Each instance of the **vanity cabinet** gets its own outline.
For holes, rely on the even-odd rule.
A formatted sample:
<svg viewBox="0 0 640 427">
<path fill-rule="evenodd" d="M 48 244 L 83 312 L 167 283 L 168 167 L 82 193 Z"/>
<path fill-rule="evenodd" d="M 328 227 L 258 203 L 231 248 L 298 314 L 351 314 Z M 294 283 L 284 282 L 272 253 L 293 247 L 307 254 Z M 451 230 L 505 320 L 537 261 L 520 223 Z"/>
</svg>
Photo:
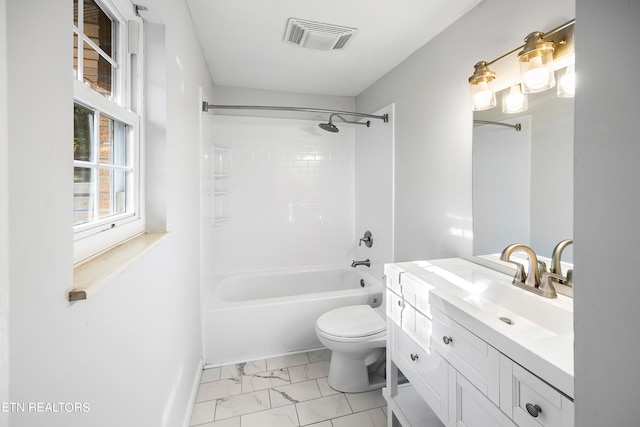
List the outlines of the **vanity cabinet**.
<svg viewBox="0 0 640 427">
<path fill-rule="evenodd" d="M 488 342 L 466 328 L 439 308 L 430 304 L 430 293 L 435 287 L 411 273 L 389 264 L 385 268 L 386 283 L 387 331 L 387 383 L 383 393 L 388 402 L 388 427 L 396 426 L 394 418 L 404 427 L 419 426 L 476 427 L 557 427 L 573 427 L 573 401 L 502 353 Z M 408 382 L 398 385 L 398 369 Z"/>
</svg>

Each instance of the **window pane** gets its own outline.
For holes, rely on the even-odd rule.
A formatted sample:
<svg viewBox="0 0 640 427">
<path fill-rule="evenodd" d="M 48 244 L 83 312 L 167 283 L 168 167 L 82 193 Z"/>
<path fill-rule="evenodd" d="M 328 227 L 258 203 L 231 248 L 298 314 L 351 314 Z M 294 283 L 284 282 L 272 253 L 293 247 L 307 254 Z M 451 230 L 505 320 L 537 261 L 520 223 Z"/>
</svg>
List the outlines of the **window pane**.
<svg viewBox="0 0 640 427">
<path fill-rule="evenodd" d="M 95 50 L 90 45 L 85 42 L 83 45 L 83 81 L 89 84 L 92 89 L 107 97 L 111 97 L 112 91 L 113 70 L 111 64 Z"/>
<path fill-rule="evenodd" d="M 94 111 L 91 110 L 81 105 L 74 103 L 74 160 L 89 161 L 93 158 L 93 148 L 94 122 Z"/>
<path fill-rule="evenodd" d="M 126 166 L 126 125 L 121 122 L 112 119 L 101 114 L 100 121 L 100 150 L 99 161 L 103 164 L 111 164 L 121 166 Z"/>
<path fill-rule="evenodd" d="M 92 169 L 88 168 L 76 167 L 74 169 L 74 225 L 76 225 L 91 221 L 93 217 L 94 193 L 92 185 Z"/>
<path fill-rule="evenodd" d="M 73 62 L 74 78 L 78 79 L 78 36 L 74 32 L 73 37 Z"/>
<path fill-rule="evenodd" d="M 77 26 L 78 26 L 78 0 L 74 0 L 73 2 L 74 6 L 74 25 Z"/>
<path fill-rule="evenodd" d="M 103 10 L 92 0 L 84 0 L 84 28 L 80 30 L 87 36 L 110 57 L 113 57 L 112 53 L 113 33 L 113 20 L 107 16 Z"/>
<path fill-rule="evenodd" d="M 100 169 L 99 174 L 99 189 L 100 193 L 99 204 L 99 218 L 101 219 L 113 215 L 126 212 L 126 188 L 127 172 L 118 170 Z"/>
</svg>

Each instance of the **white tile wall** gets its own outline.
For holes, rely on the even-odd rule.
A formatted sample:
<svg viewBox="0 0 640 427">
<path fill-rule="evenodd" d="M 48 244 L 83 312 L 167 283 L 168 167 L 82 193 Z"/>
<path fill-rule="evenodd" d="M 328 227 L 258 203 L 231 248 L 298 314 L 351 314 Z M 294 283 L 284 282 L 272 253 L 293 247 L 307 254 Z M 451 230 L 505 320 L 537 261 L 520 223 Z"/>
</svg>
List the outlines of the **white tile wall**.
<svg viewBox="0 0 640 427">
<path fill-rule="evenodd" d="M 342 126 L 339 133 L 328 133 L 318 127 L 318 121 L 284 119 L 217 116 L 214 121 L 213 144 L 233 148 L 232 168 L 231 221 L 215 229 L 213 256 L 215 274 L 318 265 L 346 264 L 354 241 L 354 130 L 347 125 Z"/>
</svg>

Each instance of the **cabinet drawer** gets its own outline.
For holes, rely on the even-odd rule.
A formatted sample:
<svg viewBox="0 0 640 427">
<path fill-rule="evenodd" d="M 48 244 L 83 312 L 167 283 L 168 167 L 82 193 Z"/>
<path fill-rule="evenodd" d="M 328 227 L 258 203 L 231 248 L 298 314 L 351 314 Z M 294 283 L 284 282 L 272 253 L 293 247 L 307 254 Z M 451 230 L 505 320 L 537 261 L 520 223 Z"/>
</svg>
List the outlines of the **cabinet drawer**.
<svg viewBox="0 0 640 427">
<path fill-rule="evenodd" d="M 574 425 L 574 406 L 572 401 L 552 387 L 517 364 L 513 362 L 513 386 L 512 417 L 519 426 L 526 427 L 570 427 Z"/>
<path fill-rule="evenodd" d="M 394 322 L 399 326 L 401 326 L 402 311 L 404 306 L 403 302 L 402 297 L 387 289 L 386 294 L 386 314 L 387 318 Z"/>
<path fill-rule="evenodd" d="M 442 420 L 446 421 L 448 406 L 448 364 L 438 353 L 419 344 L 406 334 L 398 331 L 397 346 L 395 350 L 396 362 L 403 373 L 427 403 Z"/>
<path fill-rule="evenodd" d="M 433 320 L 431 342 L 433 347 L 456 369 L 495 404 L 499 405 L 499 354 L 497 350 L 437 309 L 432 309 Z"/>
</svg>

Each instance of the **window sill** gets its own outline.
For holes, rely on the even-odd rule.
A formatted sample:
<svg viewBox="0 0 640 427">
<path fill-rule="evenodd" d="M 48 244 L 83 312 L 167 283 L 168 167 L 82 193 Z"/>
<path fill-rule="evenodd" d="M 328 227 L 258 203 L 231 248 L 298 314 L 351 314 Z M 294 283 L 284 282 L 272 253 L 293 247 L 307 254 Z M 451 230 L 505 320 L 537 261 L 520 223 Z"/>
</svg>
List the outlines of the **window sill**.
<svg viewBox="0 0 640 427">
<path fill-rule="evenodd" d="M 170 233 L 145 233 L 110 249 L 90 260 L 74 267 L 73 289 L 68 292 L 68 301 L 74 301 L 85 300 L 122 272 L 139 260 L 142 256 L 160 243 Z"/>
</svg>

